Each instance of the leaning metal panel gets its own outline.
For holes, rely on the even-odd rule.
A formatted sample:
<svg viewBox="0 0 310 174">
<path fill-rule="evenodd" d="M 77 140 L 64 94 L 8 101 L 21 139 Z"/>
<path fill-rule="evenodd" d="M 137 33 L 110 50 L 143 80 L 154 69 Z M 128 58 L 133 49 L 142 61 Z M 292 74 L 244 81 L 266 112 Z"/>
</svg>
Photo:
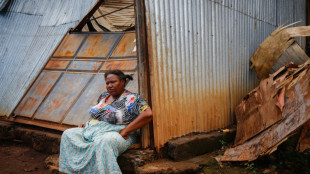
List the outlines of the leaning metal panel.
<svg viewBox="0 0 310 174">
<path fill-rule="evenodd" d="M 14 113 L 16 114 L 14 115 L 22 115 L 26 117 L 32 117 L 35 112 L 40 105 L 41 103 L 48 94 L 57 80 L 61 74 L 60 72 L 47 72 L 43 71 L 37 79 L 26 95 L 18 106 Z"/>
<path fill-rule="evenodd" d="M 72 104 L 74 103 L 78 96 L 86 85 L 90 79 L 92 75 L 88 74 L 74 74 L 66 73 L 68 74 L 64 74 L 45 101 L 44 101 L 34 117 L 35 119 L 46 120 L 56 122 L 60 122 L 63 117 Z"/>
<path fill-rule="evenodd" d="M 73 33 L 67 34 L 57 48 L 55 52 L 45 66 L 38 77 L 25 96 L 19 104 L 14 112 L 15 116 L 29 118 L 29 122 L 36 124 L 36 121 L 44 121 L 58 123 L 60 127 L 61 124 L 68 125 L 78 125 L 85 122 L 89 117 L 88 112 L 91 106 L 96 104 L 97 98 L 105 89 L 104 71 L 111 69 L 118 69 L 122 70 L 128 74 L 134 76 L 134 80 L 128 84 L 127 89 L 133 92 L 138 92 L 137 65 L 137 61 L 135 49 L 135 33 L 130 32 L 128 33 Z M 111 55 L 119 56 L 111 59 Z"/>
</svg>

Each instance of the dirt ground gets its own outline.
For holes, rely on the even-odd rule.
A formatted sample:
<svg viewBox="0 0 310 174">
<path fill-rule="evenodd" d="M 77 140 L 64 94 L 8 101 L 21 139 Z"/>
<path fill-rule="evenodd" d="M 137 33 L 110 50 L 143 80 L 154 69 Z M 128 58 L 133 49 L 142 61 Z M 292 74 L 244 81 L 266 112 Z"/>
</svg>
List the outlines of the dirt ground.
<svg viewBox="0 0 310 174">
<path fill-rule="evenodd" d="M 288 142 L 287 142 L 280 146 L 278 150 L 271 155 L 259 159 L 249 163 L 241 162 L 227 162 L 219 164 L 214 158 L 215 156 L 224 154 L 224 149 L 200 156 L 194 158 L 187 161 L 198 164 L 203 167 L 199 174 L 209 173 L 220 174 L 238 174 L 242 173 L 251 174 L 261 173 L 266 174 L 289 174 L 293 173 L 310 174 L 310 153 L 302 153 L 296 152 Z M 50 155 L 36 151 L 22 142 L 17 140 L 13 141 L 12 140 L 0 139 L 0 174 L 47 174 L 49 170 L 44 167 L 44 160 Z"/>
<path fill-rule="evenodd" d="M 44 174 L 48 173 L 48 171 L 44 166 L 44 161 L 48 154 L 41 153 L 27 146 L 22 142 L 2 139 L 0 139 L 0 174 Z"/>
</svg>

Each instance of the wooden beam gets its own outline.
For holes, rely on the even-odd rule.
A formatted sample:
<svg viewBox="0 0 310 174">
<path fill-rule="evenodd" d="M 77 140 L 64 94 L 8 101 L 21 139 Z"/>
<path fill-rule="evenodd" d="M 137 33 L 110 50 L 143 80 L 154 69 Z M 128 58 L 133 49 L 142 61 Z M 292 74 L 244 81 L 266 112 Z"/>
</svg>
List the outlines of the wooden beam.
<svg viewBox="0 0 310 174">
<path fill-rule="evenodd" d="M 73 31 L 81 31 L 82 29 L 89 20 L 90 22 L 90 19 L 92 16 L 104 1 L 105 0 L 98 0 L 96 3 L 89 11 L 79 23 L 74 27 Z"/>
<path fill-rule="evenodd" d="M 139 92 L 140 94 L 148 103 L 151 107 L 150 83 L 149 79 L 150 75 L 149 70 L 149 63 L 147 49 L 148 51 L 147 44 L 146 19 L 145 18 L 145 9 L 144 0 L 135 0 L 135 14 L 136 38 L 137 48 L 138 66 L 139 88 Z M 142 130 L 142 134 L 141 139 L 143 149 L 144 148 L 155 145 L 154 144 L 153 140 L 152 127 L 152 123 L 150 123 L 150 124 L 143 127 Z"/>
<path fill-rule="evenodd" d="M 14 117 L 10 117 L 6 119 L 4 119 L 2 120 L 10 121 L 18 123 L 26 124 L 31 125 L 47 128 L 62 131 L 64 131 L 69 128 L 76 127 L 76 126 L 60 124 L 56 123 L 49 122 L 45 121 L 37 120 L 33 120 L 31 119 L 18 116 Z"/>
</svg>

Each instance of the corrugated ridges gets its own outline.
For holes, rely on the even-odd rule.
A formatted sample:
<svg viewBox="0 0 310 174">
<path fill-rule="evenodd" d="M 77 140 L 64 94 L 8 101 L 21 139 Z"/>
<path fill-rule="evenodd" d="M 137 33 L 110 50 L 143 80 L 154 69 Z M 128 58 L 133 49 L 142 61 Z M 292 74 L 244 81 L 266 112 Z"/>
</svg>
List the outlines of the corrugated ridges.
<svg viewBox="0 0 310 174">
<path fill-rule="evenodd" d="M 171 138 L 185 135 L 191 132 L 206 132 L 225 127 L 232 123 L 234 108 L 241 100 L 244 95 L 256 86 L 257 82 L 255 72 L 249 70 L 250 64 L 249 59 L 264 39 L 285 19 L 292 21 L 301 20 L 305 21 L 306 15 L 297 14 L 297 11 L 305 11 L 305 0 L 276 0 L 255 0 L 251 1 L 245 0 L 146 0 L 146 14 L 150 60 L 152 100 L 154 115 L 154 130 L 155 144 L 157 148 L 161 147 Z M 283 6 L 294 9 L 291 16 L 287 16 L 288 11 L 280 11 Z"/>
<path fill-rule="evenodd" d="M 7 12 L 1 12 L 0 15 L 0 72 L 0 116 L 9 115 L 12 111 L 29 86 L 38 74 L 42 67 L 48 59 L 53 50 L 70 27 L 74 27 L 77 23 L 88 11 L 97 0 L 83 1 L 85 0 L 68 0 L 64 1 L 52 0 L 34 0 L 30 1 L 18 0 L 14 0 L 10 5 Z"/>
</svg>

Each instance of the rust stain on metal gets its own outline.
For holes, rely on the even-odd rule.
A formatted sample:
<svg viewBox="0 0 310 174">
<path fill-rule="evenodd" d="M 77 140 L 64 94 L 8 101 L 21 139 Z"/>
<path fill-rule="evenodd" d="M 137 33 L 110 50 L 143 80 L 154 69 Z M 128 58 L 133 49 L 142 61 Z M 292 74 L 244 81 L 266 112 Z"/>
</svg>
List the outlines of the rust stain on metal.
<svg viewBox="0 0 310 174">
<path fill-rule="evenodd" d="M 59 72 L 42 72 L 39 77 L 31 88 L 27 94 L 23 99 L 14 112 L 15 115 L 20 115 L 28 117 L 32 117 L 33 114 L 39 105 L 43 100 L 50 90 L 55 82 L 59 78 L 60 74 Z"/>
<path fill-rule="evenodd" d="M 114 60 L 115 61 L 109 61 L 105 62 L 104 66 L 101 69 L 105 71 L 113 69 L 118 69 L 124 71 L 135 71 L 137 68 L 137 60 L 128 60 L 124 61 L 122 60 L 118 61 Z"/>
<path fill-rule="evenodd" d="M 45 67 L 45 69 L 66 69 L 67 65 L 71 62 L 70 61 L 64 60 L 50 60 Z"/>
<path fill-rule="evenodd" d="M 111 57 L 119 57 L 132 56 L 136 56 L 136 34 L 134 33 L 128 33 L 123 36 L 123 37 L 120 41 L 116 48 L 113 52 Z"/>
<path fill-rule="evenodd" d="M 81 70 L 96 71 L 98 70 L 102 62 L 96 61 L 74 61 L 69 67 L 68 69 L 71 70 Z"/>
<path fill-rule="evenodd" d="M 86 35 L 80 34 L 68 34 L 64 39 L 63 41 L 58 47 L 53 56 L 56 57 L 63 57 L 67 56 L 68 57 L 72 57 L 74 56 L 76 51 L 80 45 L 82 41 L 85 36 Z"/>
<path fill-rule="evenodd" d="M 65 113 L 67 109 L 69 109 L 72 104 L 81 91 L 87 83 L 91 75 L 81 74 L 64 74 L 58 83 L 40 107 L 35 115 L 35 119 L 48 120 L 48 121 L 59 122 Z"/>
<path fill-rule="evenodd" d="M 78 54 L 78 57 L 106 57 L 109 52 L 110 51 L 117 40 L 123 34 L 91 34 L 86 40 Z"/>
</svg>

